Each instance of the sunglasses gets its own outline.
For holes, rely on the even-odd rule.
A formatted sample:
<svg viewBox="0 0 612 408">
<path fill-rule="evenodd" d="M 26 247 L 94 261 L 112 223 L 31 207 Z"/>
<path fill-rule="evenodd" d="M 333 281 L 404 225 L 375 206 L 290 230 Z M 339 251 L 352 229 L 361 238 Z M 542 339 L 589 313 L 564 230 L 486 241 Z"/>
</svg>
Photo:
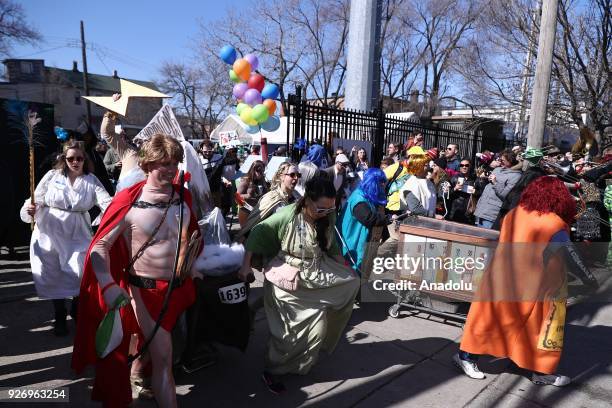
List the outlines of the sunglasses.
<svg viewBox="0 0 612 408">
<path fill-rule="evenodd" d="M 336 206 L 329 208 L 323 208 L 315 207 L 315 213 L 319 215 L 322 215 L 331 213 L 336 210 Z"/>
<path fill-rule="evenodd" d="M 84 157 L 79 156 L 77 157 L 66 157 L 66 161 L 70 163 L 75 162 L 82 162 L 84 161 Z"/>
<path fill-rule="evenodd" d="M 460 167 L 465 167 L 469 168 L 470 166 L 470 164 L 460 164 Z"/>
<path fill-rule="evenodd" d="M 297 178 L 297 179 L 301 178 L 301 173 L 284 173 L 282 174 L 290 177 L 293 178 Z"/>
</svg>

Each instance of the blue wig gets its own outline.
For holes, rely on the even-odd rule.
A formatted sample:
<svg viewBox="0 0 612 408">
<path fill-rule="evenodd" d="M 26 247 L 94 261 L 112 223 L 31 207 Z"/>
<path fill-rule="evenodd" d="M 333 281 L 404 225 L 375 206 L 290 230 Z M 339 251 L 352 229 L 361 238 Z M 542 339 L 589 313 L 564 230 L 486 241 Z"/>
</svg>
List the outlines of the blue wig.
<svg viewBox="0 0 612 408">
<path fill-rule="evenodd" d="M 385 192 L 385 185 L 387 181 L 385 174 L 380 168 L 369 168 L 365 173 L 359 187 L 366 199 L 372 204 L 386 206 L 387 202 L 387 198 Z"/>
<path fill-rule="evenodd" d="M 315 144 L 315 145 L 310 146 L 309 150 L 307 154 L 307 159 L 312 162 L 320 168 L 321 167 L 323 158 L 325 158 L 326 154 L 324 147 L 320 145 Z"/>
</svg>

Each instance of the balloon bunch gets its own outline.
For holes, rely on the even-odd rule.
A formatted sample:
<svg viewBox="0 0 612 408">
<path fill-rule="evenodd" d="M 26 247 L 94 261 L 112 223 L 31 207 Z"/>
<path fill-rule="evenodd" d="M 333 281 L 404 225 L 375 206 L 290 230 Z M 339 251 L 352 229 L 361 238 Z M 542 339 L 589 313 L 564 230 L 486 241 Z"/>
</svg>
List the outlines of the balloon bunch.
<svg viewBox="0 0 612 408">
<path fill-rule="evenodd" d="M 233 88 L 233 95 L 237 101 L 236 112 L 244 123 L 251 127 L 256 127 L 258 126 L 267 131 L 275 131 L 280 125 L 280 121 L 278 117 L 274 115 L 276 108 L 276 100 L 279 95 L 279 89 L 277 85 L 273 84 L 265 84 L 265 78 L 257 72 L 259 62 L 257 56 L 249 53 L 242 58 L 237 58 L 236 50 L 232 47 L 226 44 L 219 52 L 219 57 L 228 64 L 232 65 L 232 69 L 229 70 L 229 76 L 231 81 L 235 84 Z"/>
</svg>

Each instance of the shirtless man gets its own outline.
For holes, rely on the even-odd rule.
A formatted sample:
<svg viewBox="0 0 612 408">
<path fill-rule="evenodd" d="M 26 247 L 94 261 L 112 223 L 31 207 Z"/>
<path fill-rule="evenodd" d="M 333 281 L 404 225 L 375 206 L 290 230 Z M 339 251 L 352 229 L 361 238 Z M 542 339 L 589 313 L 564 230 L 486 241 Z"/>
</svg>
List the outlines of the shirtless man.
<svg viewBox="0 0 612 408">
<path fill-rule="evenodd" d="M 183 150 L 179 142 L 168 136 L 157 134 L 143 144 L 139 156 L 139 165 L 147 175 L 146 181 L 135 185 L 119 193 L 113 202 L 115 206 L 100 228 L 100 233 L 93 239 L 85 269 L 84 282 L 81 287 L 81 293 L 87 292 L 91 298 L 102 295 L 106 307 L 110 308 L 120 294 L 131 299 L 131 306 L 138 326 L 133 332 L 140 334 L 140 344 L 150 338 L 159 315 L 173 270 L 177 240 L 180 207 L 178 188 L 172 184 L 180 161 L 183 157 Z M 177 276 L 167 309 L 160 326 L 149 346 L 148 351 L 152 364 L 152 388 L 157 403 L 163 407 L 175 407 L 177 402 L 174 379 L 172 373 L 172 348 L 171 331 L 178 317 L 195 299 L 195 289 L 191 277 Z M 186 201 L 183 207 L 183 224 L 181 254 L 186 247 L 188 234 L 198 227 L 190 211 L 188 194 L 185 190 Z M 78 371 L 82 361 L 80 348 L 84 340 L 77 329 L 73 365 Z M 127 354 L 126 336 L 130 336 L 129 319 L 124 316 L 132 311 L 128 309 L 127 313 L 122 313 L 124 339 L 118 349 Z M 119 364 L 126 364 L 122 357 L 111 354 L 98 362 L 115 358 Z M 121 252 L 116 249 L 125 243 L 128 253 L 123 256 L 113 255 Z M 108 379 L 97 380 L 98 388 L 108 387 Z M 125 376 L 116 375 L 112 381 L 125 381 Z M 94 385 L 94 397 L 101 395 Z M 143 249 L 150 237 L 154 238 Z M 123 374 L 126 367 L 120 365 Z M 102 372 L 98 367 L 97 376 Z"/>
</svg>

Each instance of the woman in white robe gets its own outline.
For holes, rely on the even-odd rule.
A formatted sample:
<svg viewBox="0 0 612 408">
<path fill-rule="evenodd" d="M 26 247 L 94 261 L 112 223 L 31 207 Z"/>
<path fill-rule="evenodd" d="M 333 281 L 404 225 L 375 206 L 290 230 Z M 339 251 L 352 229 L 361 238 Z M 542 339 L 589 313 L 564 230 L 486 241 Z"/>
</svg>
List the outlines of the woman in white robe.
<svg viewBox="0 0 612 408">
<path fill-rule="evenodd" d="M 34 206 L 27 200 L 21 210 L 20 214 L 23 221 L 29 223 L 33 220 L 35 224 L 31 239 L 30 250 L 31 267 L 36 290 L 39 297 L 53 300 L 55 311 L 54 331 L 56 335 L 66 335 L 68 331 L 66 324 L 67 313 L 65 299 L 73 297 L 70 314 L 74 319 L 76 315 L 76 308 L 85 255 L 92 237 L 91 221 L 87 210 L 97 205 L 103 213 L 112 199 L 106 191 L 101 183 L 91 172 L 91 164 L 80 142 L 70 142 L 65 145 L 63 152 L 54 168 L 44 176 L 37 186 L 34 195 Z"/>
</svg>

